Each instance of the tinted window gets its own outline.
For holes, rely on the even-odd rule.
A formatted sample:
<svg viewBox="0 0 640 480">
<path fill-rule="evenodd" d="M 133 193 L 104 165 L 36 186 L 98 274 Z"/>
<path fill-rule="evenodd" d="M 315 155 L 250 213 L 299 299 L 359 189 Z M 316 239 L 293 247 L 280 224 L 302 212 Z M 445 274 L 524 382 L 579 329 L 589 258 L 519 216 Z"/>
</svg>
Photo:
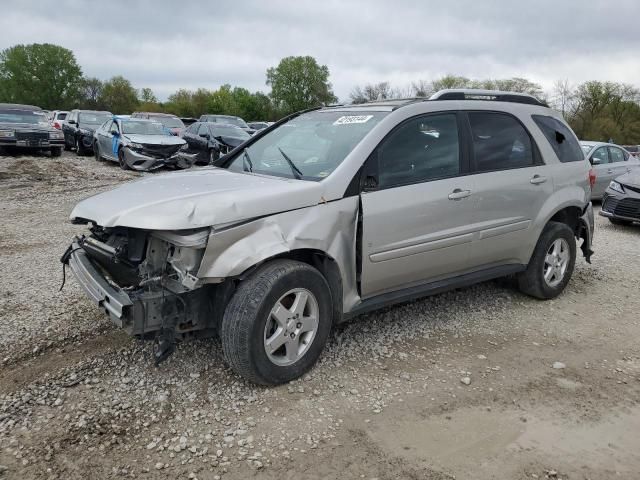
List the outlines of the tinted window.
<svg viewBox="0 0 640 480">
<path fill-rule="evenodd" d="M 488 112 L 470 112 L 468 115 L 472 133 L 474 154 L 477 171 L 490 171 L 524 167 L 530 166 L 534 164 L 532 145 L 531 140 L 526 130 L 514 117 L 505 114 Z"/>
<path fill-rule="evenodd" d="M 402 125 L 389 136 L 381 145 L 379 149 L 379 188 L 387 188 L 399 185 L 414 183 L 458 175 L 460 171 L 460 161 L 458 131 L 455 113 L 419 117 L 410 120 Z"/>
<path fill-rule="evenodd" d="M 550 116 L 533 115 L 532 118 L 541 130 L 561 162 L 566 162 L 579 161 L 584 159 L 584 154 L 583 150 L 575 139 L 571 131 L 561 122 L 557 119 Z M 585 152 L 588 152 L 588 147 Z"/>
<path fill-rule="evenodd" d="M 56 116 L 58 120 L 63 120 L 67 118 L 67 114 L 66 112 L 64 113 L 58 113 Z"/>
<path fill-rule="evenodd" d="M 201 123 L 198 131 L 198 135 L 202 135 L 209 134 L 209 131 L 206 124 L 203 123 L 202 125 Z"/>
<path fill-rule="evenodd" d="M 624 153 L 621 149 L 613 147 L 609 147 L 609 155 L 610 163 L 621 162 L 625 160 Z"/>
<path fill-rule="evenodd" d="M 597 149 L 596 149 L 593 154 L 591 158 L 591 163 L 595 165 L 596 164 L 604 164 L 609 163 L 609 158 L 607 150 L 607 147 L 601 147 Z"/>
</svg>

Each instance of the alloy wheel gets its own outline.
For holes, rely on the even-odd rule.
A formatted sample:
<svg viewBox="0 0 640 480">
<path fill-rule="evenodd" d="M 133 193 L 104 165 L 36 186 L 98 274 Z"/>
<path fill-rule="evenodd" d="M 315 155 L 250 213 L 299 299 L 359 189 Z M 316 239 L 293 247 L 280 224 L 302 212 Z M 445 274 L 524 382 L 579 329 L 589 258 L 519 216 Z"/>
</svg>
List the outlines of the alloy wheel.
<svg viewBox="0 0 640 480">
<path fill-rule="evenodd" d="M 281 366 L 285 366 L 293 364 L 305 355 L 312 344 L 318 330 L 319 320 L 319 312 L 318 301 L 310 291 L 302 288 L 296 288 L 287 292 L 279 299 L 271 310 L 265 326 L 264 335 L 264 347 L 267 356 L 272 363 Z"/>
<path fill-rule="evenodd" d="M 550 246 L 546 254 L 543 269 L 543 277 L 548 286 L 554 288 L 562 282 L 566 273 L 570 258 L 570 251 L 568 242 L 563 238 L 557 238 Z"/>
</svg>

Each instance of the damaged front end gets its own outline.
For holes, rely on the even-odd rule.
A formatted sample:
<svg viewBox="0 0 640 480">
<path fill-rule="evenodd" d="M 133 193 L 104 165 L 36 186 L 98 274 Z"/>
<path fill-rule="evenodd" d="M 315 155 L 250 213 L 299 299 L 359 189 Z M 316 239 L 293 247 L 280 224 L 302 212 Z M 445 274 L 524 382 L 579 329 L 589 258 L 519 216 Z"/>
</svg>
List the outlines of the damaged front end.
<svg viewBox="0 0 640 480">
<path fill-rule="evenodd" d="M 155 338 L 158 343 L 156 362 L 164 360 L 173 350 L 175 341 L 186 336 L 209 336 L 215 331 L 215 317 L 213 307 L 216 285 L 203 285 L 196 276 L 206 247 L 210 228 L 181 231 L 149 231 L 125 227 L 105 228 L 92 225 L 89 236 L 76 237 L 61 259 L 64 265 L 68 265 L 89 297 L 103 309 L 114 323 L 132 335 L 142 338 Z"/>
<path fill-rule="evenodd" d="M 123 154 L 126 165 L 133 170 L 146 171 L 154 170 L 165 166 L 179 168 L 188 168 L 193 164 L 193 160 L 188 156 L 181 153 L 182 144 L 168 145 L 145 144 L 133 143 L 133 142 L 123 147 Z"/>
</svg>

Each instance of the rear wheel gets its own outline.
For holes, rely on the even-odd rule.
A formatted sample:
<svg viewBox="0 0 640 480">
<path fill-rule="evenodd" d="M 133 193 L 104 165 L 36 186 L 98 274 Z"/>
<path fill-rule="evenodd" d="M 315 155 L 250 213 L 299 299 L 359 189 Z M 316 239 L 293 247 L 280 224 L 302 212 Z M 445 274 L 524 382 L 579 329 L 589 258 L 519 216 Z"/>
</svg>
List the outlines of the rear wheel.
<svg viewBox="0 0 640 480">
<path fill-rule="evenodd" d="M 518 284 L 521 291 L 531 296 L 542 299 L 548 299 L 555 298 L 563 291 L 570 279 L 574 268 L 576 256 L 576 243 L 573 231 L 566 224 L 557 222 L 549 222 L 542 232 L 526 270 L 518 275 Z"/>
<path fill-rule="evenodd" d="M 275 260 L 262 266 L 240 284 L 226 308 L 221 328 L 222 347 L 226 361 L 235 372 L 254 383 L 269 385 L 285 383 L 301 376 L 313 366 L 318 359 L 325 345 L 331 328 L 332 318 L 331 294 L 326 281 L 319 271 L 304 263 L 288 260 Z"/>
<path fill-rule="evenodd" d="M 121 148 L 118 152 L 118 159 L 121 169 L 125 170 L 129 170 L 131 168 L 127 165 L 123 149 Z"/>
<path fill-rule="evenodd" d="M 633 223 L 632 221 L 614 218 L 609 217 L 609 220 L 612 224 L 622 226 L 628 226 L 632 224 Z"/>
</svg>

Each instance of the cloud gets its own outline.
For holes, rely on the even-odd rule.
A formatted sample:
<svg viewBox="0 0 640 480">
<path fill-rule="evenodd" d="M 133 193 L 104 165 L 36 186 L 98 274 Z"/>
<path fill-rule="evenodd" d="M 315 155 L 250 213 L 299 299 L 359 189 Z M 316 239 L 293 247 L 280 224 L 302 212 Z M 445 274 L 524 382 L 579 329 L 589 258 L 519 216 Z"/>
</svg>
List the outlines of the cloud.
<svg viewBox="0 0 640 480">
<path fill-rule="evenodd" d="M 105 79 L 120 74 L 131 80 L 137 88 L 150 87 L 162 99 L 179 88 L 215 88 L 226 83 L 266 92 L 265 71 L 288 55 L 310 55 L 329 67 L 335 93 L 344 100 L 356 84 L 388 80 L 397 86 L 450 73 L 476 78 L 524 76 L 550 88 L 554 80 L 565 78 L 576 84 L 589 79 L 608 80 L 638 84 L 640 39 L 637 23 L 640 13 L 640 3 L 635 0 L 606 1 L 546 0 L 525 2 L 464 0 L 445 2 L 367 0 L 356 2 L 328 1 L 228 1 L 207 2 L 154 0 L 137 2 L 118 0 L 88 4 L 82 1 L 58 0 L 53 8 L 49 1 L 21 0 L 4 11 L 0 21 L 0 50 L 18 43 L 51 42 L 73 50 L 85 74 Z"/>
</svg>

